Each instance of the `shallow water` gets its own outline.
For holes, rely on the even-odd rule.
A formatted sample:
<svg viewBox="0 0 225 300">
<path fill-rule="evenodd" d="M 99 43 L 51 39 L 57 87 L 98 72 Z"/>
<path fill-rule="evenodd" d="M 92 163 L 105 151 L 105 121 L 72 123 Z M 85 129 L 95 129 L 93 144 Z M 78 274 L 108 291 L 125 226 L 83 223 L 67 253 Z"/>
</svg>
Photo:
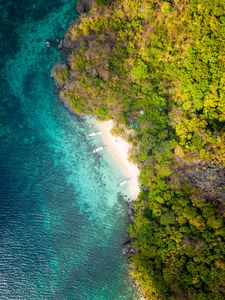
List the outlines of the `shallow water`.
<svg viewBox="0 0 225 300">
<path fill-rule="evenodd" d="M 134 299 L 128 278 L 126 261 L 121 254 L 121 246 L 126 239 L 126 225 L 127 219 L 123 202 L 118 197 L 118 169 L 117 174 L 111 170 L 109 164 L 98 155 L 89 154 L 94 147 L 94 141 L 86 137 L 90 129 L 87 123 L 74 117 L 62 106 L 54 90 L 54 84 L 50 76 L 51 66 L 61 58 L 54 46 L 49 49 L 45 49 L 45 41 L 49 38 L 52 42 L 57 37 L 62 37 L 65 30 L 75 15 L 75 1 L 69 0 L 20 0 L 0 1 L 1 24 L 0 31 L 0 55 L 1 79 L 0 90 L 1 94 L 0 113 L 1 120 L 0 129 L 0 181 L 1 185 L 0 220 L 0 299 L 55 299 L 88 299 L 105 300 Z"/>
</svg>

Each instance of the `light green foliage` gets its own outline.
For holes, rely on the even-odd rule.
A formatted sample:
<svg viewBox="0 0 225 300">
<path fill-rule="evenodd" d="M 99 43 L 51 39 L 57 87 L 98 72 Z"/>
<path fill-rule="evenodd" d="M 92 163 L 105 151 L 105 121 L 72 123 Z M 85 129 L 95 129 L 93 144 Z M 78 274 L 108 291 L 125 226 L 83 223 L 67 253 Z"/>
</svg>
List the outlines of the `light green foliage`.
<svg viewBox="0 0 225 300">
<path fill-rule="evenodd" d="M 148 77 L 148 70 L 147 66 L 144 62 L 139 59 L 136 64 L 135 64 L 131 70 L 131 78 L 135 81 L 139 82 L 143 79 L 149 78 Z"/>
<path fill-rule="evenodd" d="M 114 132 L 125 132 L 124 128 L 133 129 L 132 138 L 133 146 L 132 159 L 140 165 L 140 182 L 142 190 L 134 207 L 136 213 L 133 224 L 128 227 L 134 247 L 139 251 L 131 258 L 133 267 L 132 276 L 140 282 L 143 293 L 147 299 L 225 299 L 225 227 L 224 223 L 225 213 L 225 89 L 225 29 L 225 2 L 221 0 L 176 0 L 172 1 L 138 0 L 110 1 L 111 4 L 103 5 L 109 2 L 98 0 L 99 6 L 94 7 L 90 13 L 82 16 L 80 24 L 73 24 L 67 34 L 74 46 L 70 51 L 68 62 L 69 68 L 58 72 L 56 80 L 65 85 L 60 93 L 66 99 L 77 114 L 91 114 L 103 119 L 113 118 L 119 125 Z"/>
</svg>

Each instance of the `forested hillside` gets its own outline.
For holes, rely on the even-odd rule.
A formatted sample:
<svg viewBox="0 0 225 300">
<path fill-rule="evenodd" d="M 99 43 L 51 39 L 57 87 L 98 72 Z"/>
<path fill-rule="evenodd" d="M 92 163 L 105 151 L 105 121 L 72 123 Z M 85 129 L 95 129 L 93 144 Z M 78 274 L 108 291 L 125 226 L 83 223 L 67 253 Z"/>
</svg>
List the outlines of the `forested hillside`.
<svg viewBox="0 0 225 300">
<path fill-rule="evenodd" d="M 131 157 L 139 165 L 141 172 L 140 178 L 141 192 L 135 207 L 134 223 L 128 226 L 133 245 L 138 251 L 131 259 L 132 270 L 131 275 L 141 283 L 143 293 L 147 299 L 225 299 L 225 124 L 225 0 L 173 0 L 169 1 L 153 0 L 115 0 L 113 1 L 98 1 L 87 14 L 83 14 L 69 29 L 66 36 L 66 43 L 69 51 L 67 63 L 56 66 L 55 75 L 61 98 L 68 102 L 78 115 L 91 114 L 103 119 L 113 118 L 117 124 L 123 124 L 135 131 L 132 137 L 133 149 Z"/>
</svg>

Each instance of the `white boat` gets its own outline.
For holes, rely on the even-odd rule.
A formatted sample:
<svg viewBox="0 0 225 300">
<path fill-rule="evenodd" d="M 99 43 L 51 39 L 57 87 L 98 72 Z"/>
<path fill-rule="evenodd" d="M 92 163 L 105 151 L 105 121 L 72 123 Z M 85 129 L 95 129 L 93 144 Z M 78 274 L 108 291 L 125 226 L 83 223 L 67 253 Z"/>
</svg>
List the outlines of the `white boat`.
<svg viewBox="0 0 225 300">
<path fill-rule="evenodd" d="M 99 131 L 98 132 L 94 132 L 89 134 L 88 136 L 90 137 L 102 134 L 104 132 Z"/>
<path fill-rule="evenodd" d="M 128 182 L 129 178 L 128 178 L 124 180 L 119 183 L 120 186 L 122 186 L 126 184 Z"/>
<path fill-rule="evenodd" d="M 103 146 L 101 146 L 97 148 L 92 151 L 92 153 L 97 153 L 103 150 L 104 150 L 105 147 Z"/>
</svg>

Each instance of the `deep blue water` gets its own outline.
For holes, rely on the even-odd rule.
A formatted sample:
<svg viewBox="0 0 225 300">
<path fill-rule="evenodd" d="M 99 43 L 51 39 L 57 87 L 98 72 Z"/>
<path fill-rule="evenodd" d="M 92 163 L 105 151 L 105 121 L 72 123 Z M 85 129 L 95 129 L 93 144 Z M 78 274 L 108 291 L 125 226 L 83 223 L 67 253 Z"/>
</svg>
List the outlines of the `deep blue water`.
<svg viewBox="0 0 225 300">
<path fill-rule="evenodd" d="M 33 299 L 66 299 L 87 300 L 134 299 L 128 278 L 126 261 L 121 254 L 121 246 L 126 238 L 126 215 L 122 201 L 118 197 L 118 180 L 106 161 L 99 156 L 94 156 L 90 154 L 94 141 L 88 140 L 86 135 L 91 130 L 85 122 L 70 115 L 57 98 L 50 72 L 53 64 L 60 60 L 60 55 L 54 46 L 49 49 L 44 48 L 46 39 L 53 40 L 57 37 L 62 37 L 69 23 L 75 16 L 75 0 L 0 0 L 0 83 L 0 138 L 0 261 L 0 299 Z"/>
</svg>

